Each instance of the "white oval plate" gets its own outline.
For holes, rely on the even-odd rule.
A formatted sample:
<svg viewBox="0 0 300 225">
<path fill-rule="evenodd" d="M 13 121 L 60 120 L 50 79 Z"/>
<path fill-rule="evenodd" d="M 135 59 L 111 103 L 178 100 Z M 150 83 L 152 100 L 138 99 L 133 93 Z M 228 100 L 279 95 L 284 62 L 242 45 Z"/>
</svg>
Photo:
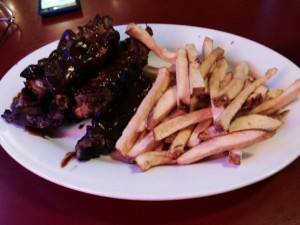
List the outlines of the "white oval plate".
<svg viewBox="0 0 300 225">
<path fill-rule="evenodd" d="M 19 163 L 32 172 L 50 181 L 63 186 L 80 191 L 101 196 L 124 199 L 139 200 L 166 200 L 185 199 L 212 195 L 229 191 L 246 186 L 266 178 L 281 170 L 298 157 L 300 153 L 300 127 L 295 122 L 300 114 L 300 103 L 297 99 L 289 107 L 291 111 L 285 119 L 285 123 L 273 138 L 246 149 L 242 165 L 238 167 L 228 164 L 226 157 L 185 166 L 160 166 L 143 173 L 135 165 L 131 165 L 115 160 L 108 156 L 95 159 L 82 163 L 75 160 L 70 162 L 66 167 L 61 168 L 60 164 L 66 153 L 72 151 L 77 141 L 84 133 L 86 129 L 79 129 L 78 124 L 60 131 L 64 133 L 62 138 L 44 138 L 32 135 L 27 132 L 22 128 L 6 123 L 1 117 L 0 122 L 0 142 L 4 149 Z M 180 47 L 184 47 L 186 43 L 194 43 L 200 51 L 204 37 L 208 36 L 214 40 L 214 46 L 219 46 L 225 49 L 226 58 L 232 65 L 244 60 L 249 63 L 251 70 L 258 74 L 264 74 L 266 70 L 272 67 L 278 67 L 278 75 L 268 83 L 272 87 L 285 88 L 300 76 L 300 69 L 288 59 L 268 48 L 247 39 L 231 34 L 214 30 L 196 27 L 176 25 L 150 24 L 154 32 L 154 37 L 161 45 L 174 50 Z M 57 42 L 53 42 L 31 53 L 15 65 L 3 78 L 0 83 L 0 114 L 9 107 L 13 97 L 23 88 L 23 80 L 18 75 L 27 65 L 36 63 L 38 59 L 48 56 L 50 52 L 56 48 Z M 150 64 L 158 66 L 163 64 L 156 57 L 150 54 Z M 117 26 L 123 39 L 124 37 L 125 26 Z"/>
</svg>

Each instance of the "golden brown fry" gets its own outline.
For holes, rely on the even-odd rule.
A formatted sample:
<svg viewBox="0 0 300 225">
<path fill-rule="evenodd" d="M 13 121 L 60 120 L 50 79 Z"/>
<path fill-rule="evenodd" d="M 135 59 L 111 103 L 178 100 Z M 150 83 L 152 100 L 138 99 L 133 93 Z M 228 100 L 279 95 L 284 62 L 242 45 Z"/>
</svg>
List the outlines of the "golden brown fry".
<svg viewBox="0 0 300 225">
<path fill-rule="evenodd" d="M 297 79 L 294 83 L 287 88 L 282 94 L 275 98 L 268 101 L 264 102 L 253 109 L 248 113 L 251 114 L 258 113 L 268 115 L 274 113 L 279 110 L 281 109 L 288 104 L 297 97 L 300 93 L 300 79 Z"/>
<path fill-rule="evenodd" d="M 178 157 L 184 153 L 185 149 L 185 147 L 193 130 L 194 126 L 195 125 L 191 125 L 191 126 L 185 128 L 179 131 L 176 136 L 167 152 L 167 156 L 174 159 L 178 158 Z"/>
<path fill-rule="evenodd" d="M 219 95 L 213 97 L 213 101 L 215 106 L 218 107 L 222 105 L 226 105 L 243 89 L 245 81 L 246 81 L 248 77 L 249 69 L 248 64 L 245 62 L 240 62 L 236 67 L 234 72 L 233 77 L 229 84 L 221 91 L 217 94 Z"/>
<path fill-rule="evenodd" d="M 278 129 L 283 123 L 282 121 L 268 116 L 257 114 L 252 114 L 250 115 L 240 116 L 230 123 L 229 130 L 229 132 L 232 132 L 242 130 L 256 129 L 259 130 L 272 131 Z"/>
<path fill-rule="evenodd" d="M 165 92 L 157 102 L 156 104 L 151 110 L 147 118 L 146 125 L 148 130 L 151 130 L 165 118 L 176 106 L 177 100 L 177 86 L 175 85 L 173 86 L 168 88 Z"/>
<path fill-rule="evenodd" d="M 208 156 L 221 153 L 228 150 L 240 148 L 244 148 L 269 138 L 273 136 L 276 132 L 269 132 L 257 130 L 246 130 L 242 131 L 234 132 L 226 135 L 217 137 L 209 140 L 205 142 L 203 142 L 187 151 L 177 159 L 177 164 L 190 164 L 198 161 Z"/>
<path fill-rule="evenodd" d="M 221 59 L 217 61 L 216 65 L 210 77 L 209 82 L 209 91 L 211 104 L 213 119 L 216 120 L 220 114 L 224 111 L 225 107 L 223 105 L 216 107 L 218 106 L 215 106 L 213 99 L 219 93 L 220 89 L 220 83 L 221 77 L 224 77 L 226 73 L 228 66 L 227 62 L 226 62 L 225 58 L 221 58 Z"/>
<path fill-rule="evenodd" d="M 205 89 L 205 83 L 203 77 L 200 72 L 199 70 L 200 56 L 194 44 L 187 44 L 186 47 L 189 65 L 189 69 L 190 87 L 190 94 L 193 95 L 198 96 L 204 93 Z"/>
<path fill-rule="evenodd" d="M 140 41 L 146 45 L 151 51 L 163 60 L 170 63 L 175 64 L 176 60 L 176 53 L 170 51 L 165 48 L 164 48 L 158 44 L 148 32 L 140 27 L 136 24 L 132 23 L 130 23 L 127 25 L 126 32 L 127 34 L 132 37 Z"/>
<path fill-rule="evenodd" d="M 146 129 L 145 128 L 146 119 L 151 109 L 157 101 L 161 96 L 163 92 L 167 89 L 171 80 L 171 76 L 166 68 L 161 68 L 158 73 L 156 80 L 152 87 L 139 106 L 135 114 L 131 119 L 122 133 L 121 137 L 117 141 L 115 147 L 122 156 L 126 156 L 127 152 L 131 149 L 135 142 L 140 132 Z"/>
<path fill-rule="evenodd" d="M 182 115 L 162 123 L 155 127 L 153 131 L 154 132 L 154 136 L 156 140 L 161 140 L 175 132 L 189 126 L 193 124 L 195 124 L 212 117 L 211 110 L 210 108 L 204 108 L 206 109 L 202 109 L 185 114 Z"/>
<path fill-rule="evenodd" d="M 269 79 L 276 74 L 277 70 L 278 69 L 274 68 L 268 70 L 264 76 L 256 80 L 240 92 L 230 103 L 222 113 L 215 121 L 216 128 L 227 131 L 229 127 L 229 125 L 231 121 L 238 111 L 239 111 L 249 95 L 257 88 Z"/>
<path fill-rule="evenodd" d="M 204 61 L 213 50 L 213 40 L 211 38 L 207 37 L 206 36 L 203 42 L 202 51 L 202 60 Z"/>
<path fill-rule="evenodd" d="M 190 86 L 189 82 L 188 65 L 187 53 L 185 49 L 178 49 L 177 53 L 176 68 L 176 74 L 177 94 L 177 107 L 187 112 L 190 110 Z"/>
<path fill-rule="evenodd" d="M 193 147 L 197 145 L 201 142 L 199 138 L 198 139 L 199 134 L 208 128 L 212 123 L 212 119 L 208 119 L 208 120 L 203 121 L 197 124 L 194 129 L 188 141 L 187 146 L 189 147 Z"/>
<path fill-rule="evenodd" d="M 154 138 L 153 133 L 151 130 L 147 135 L 137 141 L 130 150 L 127 154 L 126 157 L 130 160 L 134 159 L 135 158 L 139 155 L 143 153 L 152 151 L 153 150 L 157 147 L 158 147 L 161 142 L 162 141 L 156 141 Z"/>
<path fill-rule="evenodd" d="M 228 153 L 228 162 L 231 164 L 239 166 L 241 164 L 243 151 L 242 149 L 238 148 L 239 149 L 230 150 Z"/>
<path fill-rule="evenodd" d="M 200 65 L 200 70 L 201 74 L 205 79 L 207 75 L 208 75 L 214 64 L 219 58 L 223 57 L 224 53 L 224 49 L 218 47 L 214 49 L 213 50 L 205 59 Z"/>
<path fill-rule="evenodd" d="M 167 156 L 167 152 L 165 151 L 153 151 L 145 153 L 144 153 L 136 157 L 135 161 L 138 166 L 142 171 L 146 171 L 155 166 L 160 165 L 175 164 L 176 162 L 177 161 L 168 157 Z"/>
<path fill-rule="evenodd" d="M 214 98 L 218 94 L 220 89 L 220 85 L 221 77 L 224 77 L 226 73 L 228 66 L 227 62 L 226 62 L 225 58 L 221 58 L 221 59 L 217 61 L 216 65 L 210 77 L 209 82 L 209 93 L 211 98 Z"/>
<path fill-rule="evenodd" d="M 228 133 L 225 131 L 219 130 L 213 125 L 211 126 L 199 133 L 198 138 L 201 141 L 206 141 L 215 137 L 225 135 Z"/>
</svg>

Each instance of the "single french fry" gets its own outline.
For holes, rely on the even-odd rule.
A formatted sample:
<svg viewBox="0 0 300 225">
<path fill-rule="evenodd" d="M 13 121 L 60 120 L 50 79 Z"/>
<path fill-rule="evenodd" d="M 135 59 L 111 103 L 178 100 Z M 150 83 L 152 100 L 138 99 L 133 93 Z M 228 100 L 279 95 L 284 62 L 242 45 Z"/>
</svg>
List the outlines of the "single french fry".
<svg viewBox="0 0 300 225">
<path fill-rule="evenodd" d="M 146 129 L 145 123 L 146 125 L 146 120 L 151 109 L 157 101 L 161 96 L 163 92 L 167 89 L 171 80 L 171 76 L 166 68 L 161 68 L 158 73 L 157 77 L 152 87 L 139 106 L 136 112 L 129 122 L 126 127 L 123 131 L 121 137 L 117 141 L 115 147 L 122 156 L 125 156 L 134 144 L 140 132 Z"/>
<path fill-rule="evenodd" d="M 212 50 L 212 51 L 205 59 L 200 65 L 200 72 L 204 79 L 208 75 L 214 64 L 219 58 L 223 57 L 224 53 L 224 49 L 218 47 Z"/>
<path fill-rule="evenodd" d="M 228 66 L 227 62 L 226 62 L 225 58 L 221 58 L 221 59 L 217 61 L 216 65 L 210 77 L 209 82 L 209 89 L 210 99 L 212 111 L 213 119 L 216 120 L 220 114 L 224 111 L 225 107 L 223 105 L 219 106 L 215 106 L 213 99 L 219 93 L 220 89 L 220 83 L 221 77 L 224 77 L 226 73 Z"/>
<path fill-rule="evenodd" d="M 226 62 L 225 58 L 221 58 L 221 59 L 217 61 L 216 65 L 210 77 L 209 82 L 209 93 L 211 98 L 214 98 L 219 93 L 220 89 L 220 85 L 221 77 L 224 77 L 226 73 L 228 66 L 227 62 Z"/>
<path fill-rule="evenodd" d="M 213 97 L 213 101 L 215 106 L 217 107 L 222 105 L 226 105 L 243 89 L 245 81 L 246 81 L 248 77 L 249 69 L 248 65 L 246 62 L 242 62 L 237 65 L 233 74 L 233 77 L 229 84 L 221 91 L 217 94 L 219 95 Z"/>
<path fill-rule="evenodd" d="M 189 63 L 195 63 L 199 64 L 200 62 L 200 54 L 197 50 L 194 44 L 186 44 L 186 49 Z"/>
<path fill-rule="evenodd" d="M 147 118 L 146 125 L 148 130 L 151 130 L 165 118 L 176 106 L 177 102 L 177 86 L 175 85 L 168 88 L 157 102 L 156 104 L 151 110 Z"/>
<path fill-rule="evenodd" d="M 177 161 L 168 157 L 167 156 L 167 152 L 165 151 L 153 151 L 145 153 L 144 153 L 136 157 L 135 161 L 138 166 L 142 171 L 146 171 L 155 166 L 160 165 L 175 164 L 176 162 Z"/>
<path fill-rule="evenodd" d="M 201 141 L 198 137 L 200 133 L 207 129 L 212 123 L 212 119 L 209 119 L 198 123 L 195 127 L 188 141 L 187 146 L 191 148 L 199 144 Z"/>
<path fill-rule="evenodd" d="M 240 165 L 242 160 L 243 150 L 241 148 L 237 148 L 239 149 L 236 149 L 228 151 L 228 162 L 231 164 L 239 166 Z"/>
<path fill-rule="evenodd" d="M 268 115 L 274 113 L 279 110 L 281 109 L 288 104 L 297 97 L 300 93 L 300 79 L 297 79 L 294 83 L 289 86 L 286 90 L 284 90 L 282 94 L 277 97 L 265 102 L 264 102 L 253 109 L 249 111 L 249 115 L 250 114 L 258 113 Z"/>
<path fill-rule="evenodd" d="M 220 91 L 224 89 L 230 82 L 233 78 L 233 73 L 232 71 L 228 71 L 228 73 L 227 71 L 223 78 L 221 76 L 220 81 L 220 88 L 219 86 Z"/>
<path fill-rule="evenodd" d="M 202 49 L 202 60 L 204 61 L 212 51 L 213 49 L 213 40 L 211 38 L 207 37 L 206 36 L 203 42 Z"/>
<path fill-rule="evenodd" d="M 129 160 L 135 159 L 137 156 L 143 153 L 152 151 L 153 150 L 157 147 L 158 147 L 161 142 L 162 141 L 156 141 L 154 138 L 153 133 L 151 130 L 146 136 L 141 139 L 138 140 L 129 151 L 126 156 Z"/>
<path fill-rule="evenodd" d="M 126 33 L 130 36 L 140 41 L 146 45 L 151 51 L 163 60 L 170 63 L 175 64 L 176 60 L 176 53 L 175 53 L 164 48 L 156 42 L 152 36 L 145 30 L 140 27 L 136 24 L 134 23 L 129 23 L 126 29 Z"/>
<path fill-rule="evenodd" d="M 201 141 L 206 141 L 215 137 L 225 135 L 228 133 L 226 131 L 215 129 L 217 128 L 213 125 L 211 126 L 199 133 L 198 138 Z"/>
<path fill-rule="evenodd" d="M 206 157 L 226 151 L 239 148 L 243 148 L 247 147 L 251 145 L 267 139 L 273 136 L 276 132 L 269 132 L 258 130 L 245 130 L 241 131 L 230 133 L 226 135 L 216 137 L 205 142 L 203 142 L 187 151 L 177 159 L 177 164 L 190 164 L 198 161 Z"/>
<path fill-rule="evenodd" d="M 283 123 L 282 121 L 268 116 L 257 114 L 252 114 L 248 115 L 240 116 L 231 122 L 229 128 L 229 132 L 233 132 L 241 130 L 245 130 L 254 129 L 269 131 L 273 131 L 279 128 Z"/>
<path fill-rule="evenodd" d="M 212 116 L 210 107 L 206 108 L 195 111 L 188 113 L 182 115 L 162 123 L 157 126 L 153 129 L 155 140 L 161 140 L 175 132 L 189 126 L 193 124 L 195 124 L 207 119 L 211 118 Z"/>
<path fill-rule="evenodd" d="M 178 158 L 178 157 L 184 153 L 185 149 L 185 147 L 193 130 L 194 126 L 195 125 L 191 125 L 191 126 L 185 128 L 179 131 L 176 136 L 172 143 L 167 152 L 167 156 L 174 159 Z"/>
<path fill-rule="evenodd" d="M 177 94 L 177 107 L 187 112 L 189 111 L 190 107 L 190 86 L 189 82 L 188 65 L 187 53 L 185 49 L 178 49 L 177 53 L 176 68 L 176 74 Z"/>
<path fill-rule="evenodd" d="M 199 71 L 200 55 L 197 50 L 194 44 L 187 44 L 186 47 L 188 59 L 189 67 L 190 88 L 190 94 L 193 95 L 198 96 L 204 93 L 205 89 L 205 85 L 203 77 Z"/>
<path fill-rule="evenodd" d="M 241 91 L 230 103 L 225 109 L 219 117 L 215 120 L 215 124 L 217 128 L 226 131 L 228 130 L 230 122 L 236 114 L 241 108 L 244 103 L 249 95 L 257 88 L 277 73 L 277 69 L 276 68 L 272 68 L 268 70 L 264 76 L 256 80 Z"/>
</svg>

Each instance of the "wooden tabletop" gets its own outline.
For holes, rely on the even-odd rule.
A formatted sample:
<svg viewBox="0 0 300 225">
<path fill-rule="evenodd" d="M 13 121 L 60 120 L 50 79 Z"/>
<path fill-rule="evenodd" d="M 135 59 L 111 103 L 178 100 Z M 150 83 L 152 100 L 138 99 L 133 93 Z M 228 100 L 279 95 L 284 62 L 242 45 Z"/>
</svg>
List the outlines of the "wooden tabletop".
<svg viewBox="0 0 300 225">
<path fill-rule="evenodd" d="M 262 181 L 234 191 L 213 196 L 192 199 L 172 201 L 141 201 L 121 200 L 91 195 L 73 190 L 57 185 L 38 176 L 24 168 L 8 155 L 0 145 L 0 224 L 52 224 L 138 224 L 180 224 L 184 225 L 199 224 L 211 224 L 215 225 L 232 224 L 237 225 L 278 224 L 293 225 L 300 224 L 300 157 L 281 171 Z M 283 1 L 279 0 L 258 0 L 246 1 L 230 0 L 226 1 L 218 0 L 207 1 L 133 0 L 124 1 L 118 0 L 105 1 L 81 0 L 81 9 L 76 11 L 42 18 L 38 16 L 37 1 L 27 0 L 3 0 L 13 10 L 18 28 L 10 34 L 0 48 L 0 78 L 2 78 L 11 67 L 24 57 L 33 51 L 55 40 L 59 39 L 63 31 L 68 28 L 74 29 L 79 25 L 83 25 L 98 13 L 102 15 L 110 15 L 115 25 L 126 24 L 130 22 L 141 23 L 161 23 L 190 25 L 215 29 L 232 33 L 248 38 L 264 45 L 280 53 L 300 67 L 300 2 L 296 0 Z"/>
</svg>

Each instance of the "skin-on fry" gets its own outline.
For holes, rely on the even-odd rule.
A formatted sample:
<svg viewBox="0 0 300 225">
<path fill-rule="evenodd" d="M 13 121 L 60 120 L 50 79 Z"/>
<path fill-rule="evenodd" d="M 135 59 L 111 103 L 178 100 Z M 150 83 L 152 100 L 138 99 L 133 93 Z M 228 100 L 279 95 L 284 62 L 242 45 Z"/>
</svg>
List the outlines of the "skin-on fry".
<svg viewBox="0 0 300 225">
<path fill-rule="evenodd" d="M 155 166 L 160 165 L 175 164 L 176 162 L 177 161 L 168 157 L 167 156 L 167 152 L 165 151 L 153 151 L 145 153 L 144 153 L 136 157 L 135 161 L 138 166 L 142 171 L 146 171 Z"/>
<path fill-rule="evenodd" d="M 241 91 L 244 86 L 244 84 L 248 77 L 249 69 L 248 64 L 245 62 L 240 62 L 236 67 L 234 72 L 233 77 L 229 84 L 221 91 L 217 94 L 219 95 L 213 97 L 213 101 L 215 106 L 218 107 L 222 105 L 226 105 Z"/>
<path fill-rule="evenodd" d="M 217 137 L 209 140 L 205 142 L 203 142 L 187 151 L 177 159 L 177 164 L 191 164 L 211 155 L 218 154 L 228 150 L 247 147 L 251 145 L 267 139 L 273 136 L 276 132 L 269 132 L 257 130 L 245 130 L 243 131 L 234 132 L 226 135 Z"/>
<path fill-rule="evenodd" d="M 242 158 L 243 150 L 239 148 L 239 149 L 230 150 L 228 153 L 228 162 L 231 164 L 239 166 L 241 164 Z"/>
<path fill-rule="evenodd" d="M 154 107 L 151 110 L 147 118 L 147 120 L 146 125 L 148 130 L 151 130 L 158 124 L 176 107 L 177 101 L 177 86 L 175 85 L 173 86 L 168 88 L 158 101 Z"/>
<path fill-rule="evenodd" d="M 224 56 L 224 49 L 218 47 L 214 49 L 213 50 L 205 59 L 200 65 L 200 70 L 201 74 L 203 77 L 204 78 L 208 75 L 214 64 L 218 59 Z"/>
<path fill-rule="evenodd" d="M 206 108 L 191 112 L 177 117 L 162 123 L 155 127 L 153 131 L 154 132 L 154 136 L 156 140 L 161 140 L 175 132 L 189 126 L 193 124 L 195 124 L 208 119 L 212 117 L 211 110 L 209 106 L 208 108 Z"/>
<path fill-rule="evenodd" d="M 215 129 L 217 128 L 213 125 L 209 127 L 203 131 L 199 133 L 198 138 L 201 141 L 206 141 L 215 137 L 225 135 L 228 133 L 226 131 Z"/>
<path fill-rule="evenodd" d="M 189 82 L 188 65 L 187 53 L 185 49 L 178 49 L 177 53 L 176 68 L 176 74 L 177 94 L 177 107 L 187 112 L 190 110 L 190 102 L 191 104 L 190 95 L 190 86 Z"/>
<path fill-rule="evenodd" d="M 176 159 L 185 152 L 185 147 L 193 130 L 194 126 L 195 125 L 191 125 L 191 126 L 185 128 L 179 131 L 176 136 L 167 152 L 167 156 L 173 159 Z"/>
<path fill-rule="evenodd" d="M 127 152 L 131 149 L 135 142 L 140 132 L 146 129 L 145 125 L 147 117 L 151 109 L 157 101 L 161 96 L 163 92 L 167 89 L 171 80 L 171 76 L 166 68 L 161 68 L 158 73 L 157 77 L 152 87 L 141 103 L 136 112 L 129 122 L 126 127 L 123 131 L 121 137 L 117 141 L 115 147 L 119 152 L 122 156 L 126 156 Z"/>
<path fill-rule="evenodd" d="M 157 43 L 154 39 L 148 32 L 137 25 L 138 24 L 133 23 L 129 23 L 127 26 L 126 31 L 127 34 L 132 37 L 140 41 L 146 45 L 151 51 L 163 60 L 170 63 L 175 64 L 176 58 L 176 53 L 170 51 L 165 48 L 164 48 Z"/>
<path fill-rule="evenodd" d="M 151 130 L 147 135 L 137 141 L 127 154 L 126 157 L 130 160 L 135 158 L 139 155 L 146 152 L 149 152 L 155 149 L 161 142 L 162 141 L 156 141 L 154 138 L 153 133 Z"/>
<path fill-rule="evenodd" d="M 224 77 L 226 73 L 228 66 L 227 62 L 226 62 L 225 58 L 221 58 L 221 59 L 217 61 L 216 65 L 210 77 L 209 82 L 209 90 L 211 105 L 213 118 L 215 121 L 218 117 L 224 110 L 225 109 L 223 105 L 219 106 L 220 107 L 215 106 L 213 99 L 219 93 L 220 87 L 220 83 L 221 77 Z"/>
<path fill-rule="evenodd" d="M 203 42 L 202 49 L 202 60 L 204 61 L 212 51 L 213 49 L 213 40 L 211 38 L 207 37 L 206 36 Z"/>
<path fill-rule="evenodd" d="M 199 144 L 200 143 L 200 139 L 198 138 L 199 134 L 200 133 L 207 129 L 212 123 L 212 119 L 208 119 L 208 120 L 203 121 L 197 124 L 194 129 L 191 135 L 190 136 L 190 137 L 187 144 L 188 147 L 193 147 Z"/>
<path fill-rule="evenodd" d="M 277 68 L 273 68 L 268 70 L 264 76 L 256 80 L 241 91 L 230 103 L 222 113 L 215 121 L 215 126 L 216 124 L 217 129 L 219 129 L 227 131 L 229 127 L 229 125 L 231 121 L 238 111 L 239 111 L 249 95 L 257 88 L 277 73 Z"/>
<path fill-rule="evenodd" d="M 198 96 L 204 93 L 205 89 L 205 83 L 203 78 L 199 70 L 200 56 L 194 44 L 187 44 L 186 47 L 188 59 L 189 67 L 190 88 L 190 94 L 193 95 Z"/>
<path fill-rule="evenodd" d="M 268 116 L 257 114 L 249 114 L 251 115 L 240 116 L 230 123 L 229 130 L 229 132 L 232 132 L 242 130 L 256 129 L 268 131 L 272 131 L 278 129 L 283 123 L 282 121 Z"/>
<path fill-rule="evenodd" d="M 282 94 L 275 98 L 268 101 L 264 102 L 253 109 L 248 113 L 251 114 L 258 113 L 268 115 L 274 113 L 279 110 L 281 109 L 288 104 L 297 97 L 300 93 L 300 79 L 297 79 L 294 83 L 287 88 Z"/>
</svg>

